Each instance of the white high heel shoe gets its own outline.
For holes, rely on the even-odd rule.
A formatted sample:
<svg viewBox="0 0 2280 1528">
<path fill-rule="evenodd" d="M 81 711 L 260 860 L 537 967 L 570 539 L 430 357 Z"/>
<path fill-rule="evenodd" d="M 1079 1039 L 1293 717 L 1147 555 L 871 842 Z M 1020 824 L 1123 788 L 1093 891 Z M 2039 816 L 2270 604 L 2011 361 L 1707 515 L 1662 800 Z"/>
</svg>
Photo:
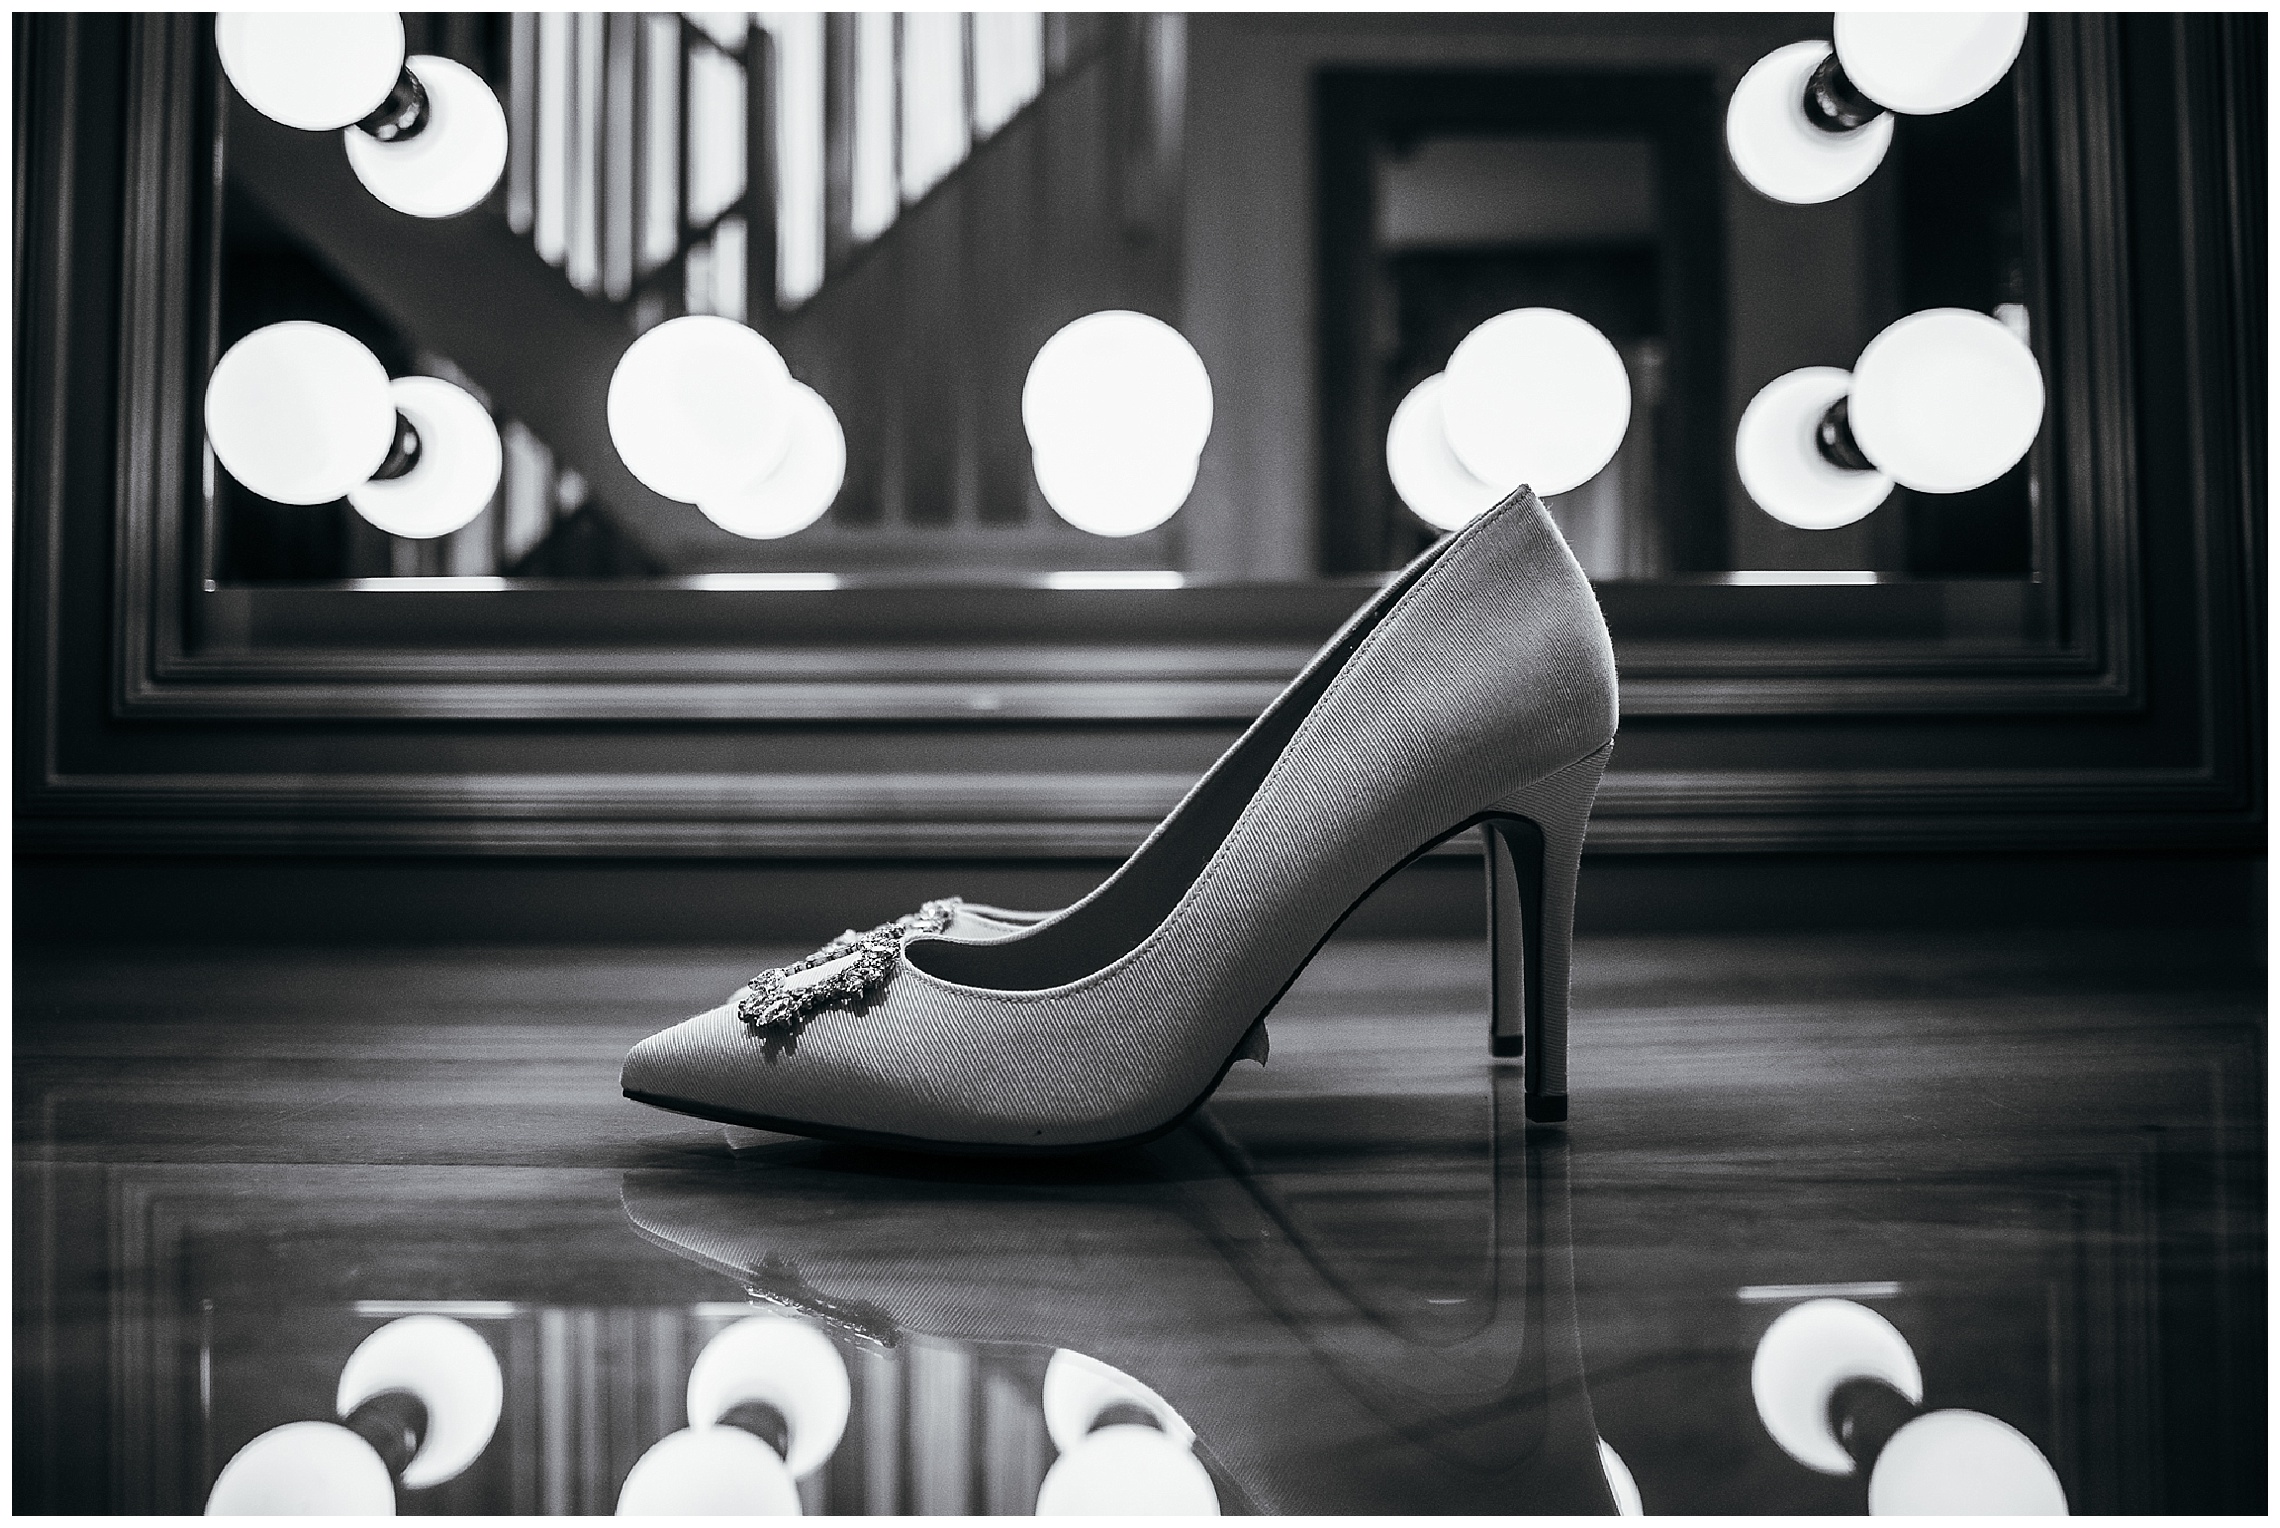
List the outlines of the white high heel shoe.
<svg viewBox="0 0 2280 1528">
<path fill-rule="evenodd" d="M 941 937 L 955 917 L 937 906 L 758 977 L 736 1000 L 648 1038 L 628 1055 L 621 1082 L 628 1098 L 730 1124 L 903 1147 L 974 1152 L 1088 1150 L 1148 1139 L 1190 1112 L 1255 1040 L 1252 1032 L 1314 951 L 1373 886 L 1444 838 L 1483 824 L 1502 847 L 1491 857 L 1500 1053 L 1518 1030 L 1531 1119 L 1565 1118 L 1568 957 L 1580 841 L 1618 720 L 1612 646 L 1588 582 L 1535 496 L 1524 489 L 1426 552 L 1357 613 L 1112 877 L 1080 902 L 1013 935 L 976 943 Z"/>
</svg>

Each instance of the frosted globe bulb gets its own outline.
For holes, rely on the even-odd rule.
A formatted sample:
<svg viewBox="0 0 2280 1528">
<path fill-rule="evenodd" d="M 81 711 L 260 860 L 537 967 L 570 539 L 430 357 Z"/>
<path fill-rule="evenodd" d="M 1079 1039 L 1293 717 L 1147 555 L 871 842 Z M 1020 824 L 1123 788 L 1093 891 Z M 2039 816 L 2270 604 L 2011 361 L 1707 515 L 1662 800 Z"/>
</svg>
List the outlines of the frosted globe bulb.
<svg viewBox="0 0 2280 1528">
<path fill-rule="evenodd" d="M 664 1437 L 637 1460 L 621 1488 L 616 1514 L 635 1516 L 786 1516 L 802 1514 L 802 1506 L 793 1474 L 769 1446 L 750 1433 L 728 1426 L 705 1426 L 681 1430 Z"/>
<path fill-rule="evenodd" d="M 1498 315 L 1473 330 L 1451 353 L 1441 402 L 1447 436 L 1456 457 L 1474 477 L 1505 493 L 1525 483 L 1542 498 L 1566 492 L 1590 480 L 1611 461 L 1627 430 L 1631 409 L 1630 385 L 1620 355 L 1602 333 L 1577 316 L 1551 308 L 1525 308 Z"/>
<path fill-rule="evenodd" d="M 458 1477 L 488 1446 L 501 1412 L 504 1382 L 490 1343 L 465 1324 L 442 1315 L 424 1314 L 401 1318 L 376 1330 L 359 1345 L 342 1370 L 335 1398 L 336 1412 L 345 1418 L 364 1401 L 392 1389 L 416 1394 L 426 1408 L 428 1423 L 420 1448 L 406 1466 L 401 1481 L 414 1490 L 439 1484 Z"/>
<path fill-rule="evenodd" d="M 793 393 L 789 373 L 775 349 L 758 333 L 722 316 L 690 315 L 662 323 L 635 340 L 618 362 L 608 391 L 606 413 L 612 440 L 630 473 L 662 497 L 693 504 L 731 493 L 774 472 L 788 450 Z"/>
<path fill-rule="evenodd" d="M 1150 1426 L 1132 1424 L 1108 1426 L 1093 1432 L 1057 1459 L 1042 1481 L 1035 1507 L 1036 1516 L 1160 1515 L 1169 1516 L 1219 1516 L 1221 1508 L 1209 1474 L 1183 1443 Z"/>
<path fill-rule="evenodd" d="M 1022 396 L 1023 424 L 1033 451 L 1071 461 L 1099 453 L 1184 459 L 1199 456 L 1210 434 L 1214 400 L 1208 372 L 1191 344 L 1173 327 L 1147 315 L 1119 309 L 1089 314 L 1065 326 L 1040 348 L 1027 374 Z"/>
<path fill-rule="evenodd" d="M 1831 51 L 1827 43 L 1806 40 L 1768 53 L 1746 72 L 1729 102 L 1725 120 L 1726 143 L 1735 169 L 1750 186 L 1771 199 L 1792 204 L 1816 204 L 1834 200 L 1864 183 L 1886 156 L 1894 132 L 1890 115 L 1881 115 L 1853 130 L 1838 132 L 1821 127 L 1807 116 L 1805 105 L 1808 82 Z"/>
<path fill-rule="evenodd" d="M 1922 1399 L 1922 1380 L 1913 1352 L 1901 1334 L 1879 1314 L 1848 1300 L 1825 1298 L 1804 1302 L 1782 1313 L 1760 1339 L 1752 1364 L 1751 1387 L 1759 1418 L 1776 1444 L 1798 1462 L 1827 1475 L 1850 1475 L 1857 1467 L 1832 1430 L 1827 1406 L 1837 1386 L 1852 1378 L 1882 1381 L 1914 1403 Z"/>
<path fill-rule="evenodd" d="M 1443 532 L 1457 529 L 1502 500 L 1504 492 L 1474 477 L 1458 459 L 1448 444 L 1443 411 L 1446 374 L 1436 374 L 1418 383 L 1397 407 L 1387 433 L 1386 454 L 1389 475 L 1404 504 L 1425 523 Z"/>
<path fill-rule="evenodd" d="M 291 321 L 259 329 L 239 340 L 221 358 L 208 381 L 203 410 L 208 440 L 225 469 L 250 491 L 280 504 L 310 505 L 333 502 L 370 477 L 382 465 L 395 438 L 395 410 L 385 369 L 366 347 L 347 334 L 319 323 Z"/>
<path fill-rule="evenodd" d="M 2066 1515 L 2069 1509 L 2062 1486 L 2046 1458 L 2022 1433 L 1996 1418 L 1967 1410 L 1939 1410 L 1913 1418 L 1892 1435 L 1873 1463 L 1867 1492 L 1870 1515 Z"/>
<path fill-rule="evenodd" d="M 279 1426 L 256 1437 L 228 1461 L 214 1482 L 205 1509 L 206 1515 L 230 1516 L 255 1515 L 393 1516 L 396 1511 L 395 1486 L 384 1461 L 367 1440 L 337 1423 L 304 1421 Z"/>
<path fill-rule="evenodd" d="M 358 122 L 381 105 L 396 85 L 405 59 L 404 29 L 398 13 L 310 12 L 221 13 L 214 24 L 217 49 L 225 74 L 243 98 L 264 115 L 290 128 L 328 131 Z"/>
<path fill-rule="evenodd" d="M 789 445 L 782 463 L 767 477 L 729 493 L 705 499 L 698 505 L 703 514 L 722 529 L 750 539 L 774 539 L 794 534 L 818 520 L 831 506 L 844 482 L 846 459 L 845 437 L 838 420 L 826 399 L 794 380 Z"/>
<path fill-rule="evenodd" d="M 1903 486 L 1926 493 L 1955 493 L 1992 483 L 2026 454 L 2040 428 L 2045 399 L 2042 375 L 2031 351 L 2009 328 L 1990 316 L 1961 309 L 1932 309 L 1909 315 L 1885 329 L 1864 350 L 1855 365 L 1849 403 L 1850 427 L 1864 455 Z"/>
<path fill-rule="evenodd" d="M 1850 470 L 1828 461 L 1817 446 L 1817 431 L 1827 410 L 1850 392 L 1852 374 L 1837 368 L 1811 367 L 1789 372 L 1761 389 L 1744 411 L 1737 430 L 1735 456 L 1739 477 L 1753 501 L 1771 517 L 1802 530 L 1827 530 L 1854 523 L 1881 505 L 1894 489 L 1893 479 L 1883 472 Z"/>
<path fill-rule="evenodd" d="M 503 109 L 488 84 L 466 67 L 446 58 L 418 54 L 404 63 L 426 92 L 427 119 L 419 131 L 387 142 L 353 126 L 342 133 L 347 157 L 359 181 L 383 204 L 408 215 L 434 219 L 453 216 L 480 204 L 497 182 L 507 161 L 508 135 Z"/>
<path fill-rule="evenodd" d="M 1032 469 L 1042 494 L 1058 517 L 1076 528 L 1102 537 L 1121 538 L 1151 530 L 1169 520 L 1184 504 L 1194 487 L 1200 458 L 1162 453 L 1136 455 L 1129 451 L 1068 454 L 1038 450 L 1032 454 Z"/>
<path fill-rule="evenodd" d="M 370 480 L 347 494 L 352 506 L 369 522 L 391 535 L 424 540 L 456 531 L 473 521 L 488 505 L 499 483 L 503 461 L 502 443 L 495 422 L 480 402 L 452 383 L 432 377 L 406 377 L 389 384 L 394 408 L 411 423 L 421 445 L 417 462 L 400 477 Z"/>
<path fill-rule="evenodd" d="M 692 1367 L 686 1393 L 688 1418 L 692 1429 L 710 1429 L 738 1405 L 754 1401 L 774 1408 L 785 1420 L 789 1433 L 783 1463 L 789 1478 L 803 1477 L 820 1467 L 838 1447 L 849 1415 L 852 1391 L 843 1359 L 828 1338 L 805 1323 L 789 1317 L 755 1316 L 740 1320 L 713 1336 Z"/>
<path fill-rule="evenodd" d="M 1834 43 L 1844 73 L 1867 97 L 1889 110 L 1918 116 L 1952 111 L 1978 98 L 2001 80 L 2021 51 L 2028 23 L 2026 12 L 1970 13 L 1863 13 L 1839 11 L 1835 15 Z"/>
</svg>

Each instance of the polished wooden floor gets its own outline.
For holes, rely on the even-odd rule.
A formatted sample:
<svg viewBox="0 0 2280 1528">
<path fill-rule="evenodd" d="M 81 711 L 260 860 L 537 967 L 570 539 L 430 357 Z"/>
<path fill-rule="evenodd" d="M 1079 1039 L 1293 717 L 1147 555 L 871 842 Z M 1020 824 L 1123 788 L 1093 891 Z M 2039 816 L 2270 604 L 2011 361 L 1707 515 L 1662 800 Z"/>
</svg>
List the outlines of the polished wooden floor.
<svg viewBox="0 0 2280 1528">
<path fill-rule="evenodd" d="M 837 1449 L 799 1487 L 810 1512 L 1028 1512 L 1059 1457 L 1040 1394 L 1054 1352 L 1073 1349 L 1134 1376 L 1179 1414 L 1223 1511 L 1592 1512 L 1617 1504 L 1598 1440 L 1622 1460 L 1649 1512 L 1861 1512 L 1864 1480 L 1810 1471 L 1771 1441 L 1752 1400 L 1752 1354 L 1781 1311 L 1818 1296 L 1877 1310 L 1916 1354 L 1927 1408 L 1971 1408 L 2015 1426 L 2048 1459 L 2076 1512 L 2260 1512 L 2265 1506 L 2265 1078 L 2263 950 L 2237 937 L 2108 932 L 1598 939 L 1579 948 L 1573 1122 L 1562 1132 L 1522 1126 L 1511 1071 L 1486 1056 L 1482 952 L 1462 944 L 1334 942 L 1271 1018 L 1271 1064 L 1239 1067 L 1205 1113 L 1158 1144 L 1096 1160 L 981 1166 L 742 1136 L 623 1101 L 616 1066 L 633 1040 L 732 991 L 755 957 L 701 951 L 19 951 L 15 977 L 15 1507 L 22 1512 L 198 1512 L 224 1463 L 268 1428 L 331 1415 L 340 1366 L 364 1336 L 404 1313 L 448 1314 L 486 1336 L 506 1379 L 493 1441 L 457 1480 L 398 1493 L 404 1512 L 611 1512 L 635 1459 L 683 1423 L 683 1385 L 707 1340 L 753 1310 L 787 1312 L 827 1333 L 847 1367 L 852 1407 Z"/>
</svg>

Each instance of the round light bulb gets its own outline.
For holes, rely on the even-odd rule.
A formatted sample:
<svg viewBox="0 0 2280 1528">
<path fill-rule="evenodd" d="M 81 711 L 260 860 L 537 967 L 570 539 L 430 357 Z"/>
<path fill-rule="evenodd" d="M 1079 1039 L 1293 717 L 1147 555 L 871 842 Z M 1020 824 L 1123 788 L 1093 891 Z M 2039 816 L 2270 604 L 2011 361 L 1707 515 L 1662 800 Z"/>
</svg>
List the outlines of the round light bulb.
<svg viewBox="0 0 2280 1528">
<path fill-rule="evenodd" d="M 291 321 L 259 329 L 239 340 L 222 356 L 208 382 L 204 406 L 207 437 L 223 466 L 248 490 L 278 503 L 304 505 L 333 502 L 370 477 L 383 463 L 395 438 L 395 410 L 385 369 L 366 347 L 342 331 L 311 322 Z"/>
<path fill-rule="evenodd" d="M 1473 476 L 1456 457 L 1448 442 L 1443 411 L 1446 373 L 1430 376 L 1416 385 L 1396 409 L 1387 434 L 1386 457 L 1390 477 L 1404 504 L 1425 523 L 1444 532 L 1457 529 L 1501 501 L 1505 493 Z"/>
<path fill-rule="evenodd" d="M 1549 308 L 1524 308 L 1503 313 L 1478 326 L 1455 348 L 1446 367 L 1442 406 L 1448 443 L 1470 475 L 1505 494 L 1526 483 L 1542 498 L 1566 492 L 1590 480 L 1611 461 L 1627 430 L 1631 411 L 1631 388 L 1619 353 L 1595 327 L 1572 314 Z"/>
<path fill-rule="evenodd" d="M 728 1426 L 691 1427 L 665 1436 L 637 1460 L 621 1488 L 616 1515 L 651 1516 L 799 1516 L 803 1510 L 793 1474 L 768 1445 L 750 1433 Z"/>
<path fill-rule="evenodd" d="M 500 178 L 507 158 L 508 136 L 503 109 L 489 86 L 470 69 L 447 58 L 418 54 L 405 62 L 426 93 L 428 116 L 419 133 L 385 142 L 353 126 L 342 133 L 347 157 L 356 176 L 377 199 L 398 212 L 425 218 L 444 218 L 464 212 L 480 203 Z"/>
<path fill-rule="evenodd" d="M 352 506 L 369 522 L 390 535 L 423 540 L 451 533 L 472 522 L 489 504 L 501 476 L 504 450 L 496 424 L 481 403 L 453 383 L 432 377 L 406 377 L 389 384 L 395 410 L 410 421 L 421 445 L 414 467 L 397 478 L 369 480 L 347 494 Z"/>
<path fill-rule="evenodd" d="M 1735 169 L 1750 186 L 1771 199 L 1792 204 L 1817 204 L 1836 199 L 1866 182 L 1888 151 L 1893 133 L 1892 117 L 1883 114 L 1856 129 L 1834 133 L 1808 119 L 1804 105 L 1808 81 L 1831 50 L 1826 42 L 1806 41 L 1785 46 L 1764 56 L 1745 73 L 1729 103 L 1725 124 L 1727 144 Z"/>
<path fill-rule="evenodd" d="M 1939 1410 L 1913 1418 L 1892 1435 L 1870 1469 L 1867 1506 L 1871 1515 L 2066 1515 L 2069 1509 L 2063 1488 L 2047 1459 L 2022 1433 L 1996 1418 L 1968 1410 Z"/>
<path fill-rule="evenodd" d="M 1138 312 L 1111 310 L 1090 314 L 1065 326 L 1041 347 L 1028 370 L 1022 396 L 1023 425 L 1034 452 L 1076 462 L 1096 455 L 1177 460 L 1198 456 L 1208 439 L 1213 415 L 1213 395 L 1208 371 L 1191 344 L 1173 326 Z"/>
<path fill-rule="evenodd" d="M 1966 105 L 1993 87 L 2011 67 L 2023 45 L 2028 19 L 2026 12 L 1969 13 L 1965 12 L 1861 13 L 1840 11 L 1835 16 L 1834 43 L 1843 71 L 1867 97 L 1891 111 L 1915 115 L 1943 113 Z"/>
<path fill-rule="evenodd" d="M 620 359 L 608 390 L 606 414 L 612 439 L 629 472 L 662 497 L 693 504 L 731 493 L 774 472 L 788 452 L 793 397 L 791 378 L 779 354 L 760 334 L 730 319 L 693 314 L 663 322 L 635 340 Z"/>
<path fill-rule="evenodd" d="M 1074 1451 L 1092 1432 L 1096 1421 L 1112 1406 L 1130 1405 L 1148 1412 L 1163 1435 L 1170 1437 L 1183 1449 L 1193 1443 L 1194 1430 L 1159 1393 L 1118 1368 L 1074 1350 L 1060 1349 L 1049 1360 L 1041 1393 L 1041 1407 L 1049 1437 L 1063 1455 Z"/>
<path fill-rule="evenodd" d="M 354 124 L 379 107 L 394 88 L 405 60 L 405 36 L 399 13 L 309 12 L 220 13 L 215 22 L 216 45 L 225 74 L 244 99 L 262 114 L 286 126 L 304 130 L 329 130 Z"/>
<path fill-rule="evenodd" d="M 277 1427 L 256 1437 L 228 1461 L 214 1482 L 205 1509 L 206 1515 L 240 1516 L 247 1515 L 395 1515 L 395 1488 L 384 1460 L 365 1439 L 334 1422 L 304 1421 Z"/>
<path fill-rule="evenodd" d="M 700 511 L 723 530 L 752 539 L 773 539 L 791 535 L 811 525 L 829 509 L 845 480 L 846 452 L 844 433 L 830 404 L 810 388 L 793 381 L 790 417 L 790 443 L 782 463 L 769 476 L 732 492 L 700 501 Z"/>
<path fill-rule="evenodd" d="M 1094 1516 L 1109 1515 L 1218 1516 L 1221 1508 L 1210 1475 L 1183 1443 L 1150 1426 L 1120 1423 L 1094 1431 L 1058 1458 L 1041 1483 L 1035 1509 L 1036 1516 Z"/>
<path fill-rule="evenodd" d="M 1037 450 L 1032 455 L 1033 474 L 1050 507 L 1069 525 L 1102 537 L 1126 537 L 1150 530 L 1166 522 L 1181 508 L 1192 491 L 1201 460 L 1196 456 L 1100 452 L 1068 454 Z"/>
<path fill-rule="evenodd" d="M 1927 493 L 1958 493 L 1993 482 L 2025 455 L 2040 428 L 2045 399 L 2043 381 L 2032 351 L 2007 327 L 1989 315 L 1958 309 L 1933 309 L 1912 314 L 1891 325 L 1870 342 L 1855 364 L 1849 403 L 1850 427 L 1863 453 L 1904 487 Z"/>
<path fill-rule="evenodd" d="M 1839 1384 L 1855 1378 L 1882 1381 L 1913 1402 L 1921 1402 L 1923 1380 L 1907 1340 L 1880 1315 L 1849 1300 L 1825 1298 L 1806 1301 L 1782 1313 L 1759 1341 L 1751 1371 L 1752 1391 L 1759 1417 L 1776 1444 L 1793 1459 L 1820 1473 L 1849 1476 L 1857 1467 L 1832 1430 L 1828 1412 L 1829 1400 Z"/>
<path fill-rule="evenodd" d="M 1895 487 L 1891 476 L 1880 472 L 1848 470 L 1829 461 L 1817 447 L 1817 431 L 1824 414 L 1851 388 L 1852 374 L 1838 368 L 1810 367 L 1786 373 L 1763 388 L 1745 409 L 1737 430 L 1735 454 L 1739 475 L 1748 494 L 1767 514 L 1786 524 L 1805 530 L 1833 529 L 1857 521 L 1881 505 Z"/>
<path fill-rule="evenodd" d="M 454 1479 L 479 1457 L 494 1433 L 502 1407 L 503 1385 L 498 1362 L 487 1340 L 462 1323 L 441 1315 L 423 1314 L 401 1318 L 373 1332 L 355 1349 L 341 1374 L 335 1400 L 337 1414 L 346 1417 L 362 1402 L 386 1391 L 403 1389 L 419 1397 L 427 1411 L 427 1428 L 420 1447 L 401 1476 L 406 1488 L 424 1488 Z"/>
<path fill-rule="evenodd" d="M 708 1429 L 739 1404 L 756 1401 L 774 1408 L 785 1420 L 789 1435 L 783 1462 L 792 1477 L 804 1477 L 824 1463 L 838 1447 L 850 1411 L 851 1389 L 844 1362 L 830 1341 L 812 1327 L 794 1318 L 762 1315 L 742 1319 L 713 1336 L 692 1367 L 687 1386 L 687 1414 L 692 1429 Z"/>
</svg>

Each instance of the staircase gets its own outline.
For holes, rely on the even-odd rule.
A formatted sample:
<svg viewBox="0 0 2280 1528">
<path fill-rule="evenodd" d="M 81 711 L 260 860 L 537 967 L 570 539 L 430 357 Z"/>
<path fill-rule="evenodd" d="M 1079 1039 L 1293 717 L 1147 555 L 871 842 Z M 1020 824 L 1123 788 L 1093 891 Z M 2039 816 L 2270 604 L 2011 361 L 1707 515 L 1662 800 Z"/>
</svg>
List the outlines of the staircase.
<svg viewBox="0 0 2280 1528">
<path fill-rule="evenodd" d="M 331 135 L 291 133 L 231 100 L 225 154 L 229 177 L 415 345 L 493 405 L 509 448 L 499 504 L 449 545 L 395 549 L 410 572 L 559 572 L 614 563 L 594 553 L 597 534 L 624 539 L 616 567 L 681 574 L 798 569 L 868 571 L 1175 566 L 1176 528 L 1109 543 L 1066 528 L 1046 509 L 1031 482 L 1017 399 L 1030 356 L 1061 323 L 1102 306 L 1136 307 L 1175 318 L 1183 29 L 1177 16 L 761 13 L 636 14 L 406 16 L 411 51 L 452 55 L 487 77 L 507 108 L 512 149 L 501 191 L 470 215 L 432 224 L 396 216 L 359 192 Z M 825 522 L 781 543 L 747 543 L 640 486 L 615 458 L 602 413 L 611 368 L 629 340 L 666 317 L 717 312 L 768 333 L 800 377 L 834 404 L 849 439 L 849 481 Z"/>
</svg>

